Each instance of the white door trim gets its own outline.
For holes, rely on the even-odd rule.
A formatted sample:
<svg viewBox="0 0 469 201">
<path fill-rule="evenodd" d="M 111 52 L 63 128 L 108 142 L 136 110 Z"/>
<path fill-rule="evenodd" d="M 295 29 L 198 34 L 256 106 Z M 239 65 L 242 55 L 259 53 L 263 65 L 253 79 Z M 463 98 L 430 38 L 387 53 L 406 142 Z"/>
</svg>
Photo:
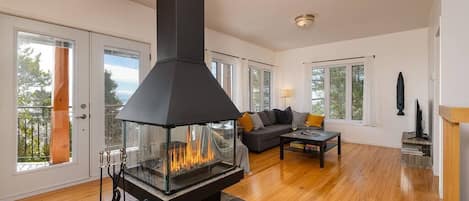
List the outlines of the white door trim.
<svg viewBox="0 0 469 201">
<path fill-rule="evenodd" d="M 95 177 L 99 175 L 99 160 L 98 156 L 99 152 L 104 150 L 105 147 L 104 108 L 104 49 L 113 49 L 134 52 L 138 52 L 140 57 L 139 64 L 139 81 L 142 81 L 151 68 L 150 65 L 150 45 L 148 44 L 101 34 L 95 33 L 91 33 L 91 91 L 90 89 L 91 97 L 91 116 L 92 120 L 90 124 L 91 128 L 90 166 L 91 176 Z"/>
<path fill-rule="evenodd" d="M 0 163 L 0 179 L 3 181 L 8 181 L 8 185 L 3 185 L 0 189 L 0 200 L 25 195 L 34 191 L 39 191 L 51 186 L 62 186 L 71 183 L 85 180 L 90 178 L 89 167 L 89 119 L 74 121 L 73 148 L 72 146 L 73 160 L 71 163 L 53 166 L 39 170 L 17 173 L 16 169 L 17 153 L 17 146 L 16 133 L 17 127 L 16 118 L 16 70 L 17 66 L 16 61 L 17 43 L 16 39 L 17 31 L 22 31 L 51 36 L 74 41 L 74 60 L 73 69 L 74 71 L 73 86 L 78 88 L 74 88 L 73 97 L 73 114 L 89 114 L 89 107 L 82 109 L 76 106 L 83 104 L 89 105 L 89 38 L 88 32 L 31 20 L 0 14 L 0 44 L 3 44 L 3 51 L 0 52 L 0 60 L 3 66 L 0 72 L 0 83 L 2 86 L 0 93 L 5 97 L 1 99 L 0 113 L 5 115 L 0 116 L 0 124 L 4 132 L 4 136 L 0 142 L 0 151 L 4 157 L 4 163 Z"/>
</svg>

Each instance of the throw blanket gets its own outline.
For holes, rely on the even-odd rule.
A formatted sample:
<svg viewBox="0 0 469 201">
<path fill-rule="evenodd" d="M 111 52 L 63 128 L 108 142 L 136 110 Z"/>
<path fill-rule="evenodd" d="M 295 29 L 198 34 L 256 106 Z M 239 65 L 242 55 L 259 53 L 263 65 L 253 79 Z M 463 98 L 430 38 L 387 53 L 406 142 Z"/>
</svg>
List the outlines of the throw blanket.
<svg viewBox="0 0 469 201">
<path fill-rule="evenodd" d="M 232 148 L 230 148 L 231 141 L 232 139 L 228 140 L 226 139 L 216 131 L 212 129 L 212 142 L 214 145 L 216 154 L 223 157 L 224 158 L 228 158 L 232 157 Z M 250 171 L 249 156 L 249 151 L 247 147 L 243 144 L 239 138 L 236 138 L 236 157 L 235 162 L 237 166 L 243 169 L 245 173 L 249 173 Z"/>
</svg>

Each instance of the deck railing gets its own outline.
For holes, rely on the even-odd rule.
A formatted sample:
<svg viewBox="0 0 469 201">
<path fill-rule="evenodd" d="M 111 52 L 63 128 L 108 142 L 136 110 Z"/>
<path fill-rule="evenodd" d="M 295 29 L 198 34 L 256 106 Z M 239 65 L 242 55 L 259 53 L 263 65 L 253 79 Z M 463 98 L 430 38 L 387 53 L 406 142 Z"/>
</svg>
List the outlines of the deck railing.
<svg viewBox="0 0 469 201">
<path fill-rule="evenodd" d="M 51 114 L 52 106 L 18 106 L 17 109 L 17 144 L 18 142 L 17 150 L 18 162 L 40 162 L 49 161 L 50 156 L 49 151 L 50 138 L 51 124 Z"/>
<path fill-rule="evenodd" d="M 49 149 L 52 125 L 51 122 L 52 106 L 17 106 L 17 162 L 47 162 L 50 158 L 50 153 Z M 121 121 L 114 119 L 118 112 L 122 109 L 123 105 L 105 105 L 105 112 L 106 138 L 106 144 L 111 146 L 116 145 L 117 148 L 122 144 L 121 133 Z M 70 143 L 71 145 L 72 133 L 72 119 L 70 119 Z M 72 117 L 71 106 L 69 110 L 70 117 Z M 70 157 L 72 151 L 70 145 Z"/>
</svg>

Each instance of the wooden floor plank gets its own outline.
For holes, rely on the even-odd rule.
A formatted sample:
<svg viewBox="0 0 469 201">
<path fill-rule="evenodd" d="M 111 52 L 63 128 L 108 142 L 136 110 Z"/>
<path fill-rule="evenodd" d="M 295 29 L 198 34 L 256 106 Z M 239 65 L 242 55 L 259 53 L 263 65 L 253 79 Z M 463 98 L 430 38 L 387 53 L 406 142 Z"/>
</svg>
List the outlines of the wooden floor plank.
<svg viewBox="0 0 469 201">
<path fill-rule="evenodd" d="M 433 177 L 431 170 L 404 168 L 400 166 L 400 150 L 366 145 L 350 144 L 342 144 L 342 156 L 339 158 L 335 149 L 326 153 L 324 169 L 319 168 L 319 161 L 317 157 L 305 154 L 285 151 L 285 160 L 279 161 L 279 149 L 275 148 L 259 154 L 251 153 L 250 158 L 252 172 L 239 183 L 224 190 L 228 193 L 250 201 L 294 201 L 298 200 L 311 201 L 394 201 L 398 200 L 407 201 L 437 201 L 438 181 L 437 177 Z M 93 201 L 98 200 L 99 190 L 99 182 L 95 181 L 51 192 L 25 199 L 25 201 L 72 201 L 76 200 Z M 110 180 L 105 180 L 105 195 L 108 201 L 111 193 Z"/>
</svg>

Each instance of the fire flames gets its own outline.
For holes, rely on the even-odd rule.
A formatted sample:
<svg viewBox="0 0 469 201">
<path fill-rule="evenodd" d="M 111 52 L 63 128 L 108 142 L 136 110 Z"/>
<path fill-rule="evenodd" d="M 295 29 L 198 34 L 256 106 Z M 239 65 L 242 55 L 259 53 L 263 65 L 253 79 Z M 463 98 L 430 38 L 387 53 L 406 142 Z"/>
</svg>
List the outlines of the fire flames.
<svg viewBox="0 0 469 201">
<path fill-rule="evenodd" d="M 195 141 L 191 141 L 190 129 L 188 126 L 186 137 L 186 142 L 185 146 L 179 146 L 173 147 L 170 151 L 169 149 L 171 159 L 170 164 L 170 169 L 172 173 L 176 173 L 193 168 L 198 167 L 211 161 L 214 160 L 214 154 L 211 147 L 211 140 L 209 136 L 207 143 L 207 152 L 203 153 L 202 141 L 199 136 Z"/>
</svg>

